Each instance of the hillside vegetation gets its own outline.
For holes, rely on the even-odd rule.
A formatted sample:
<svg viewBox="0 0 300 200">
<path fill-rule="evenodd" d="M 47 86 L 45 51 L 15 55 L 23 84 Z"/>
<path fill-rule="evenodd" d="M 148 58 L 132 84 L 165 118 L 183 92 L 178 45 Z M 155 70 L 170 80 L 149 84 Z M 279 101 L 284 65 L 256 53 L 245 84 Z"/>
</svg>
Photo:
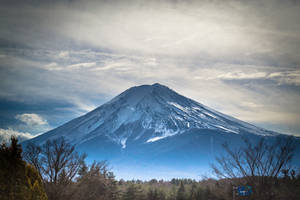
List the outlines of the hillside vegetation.
<svg viewBox="0 0 300 200">
<path fill-rule="evenodd" d="M 86 155 L 75 152 L 75 147 L 67 142 L 64 138 L 48 141 L 43 146 L 37 146 L 29 143 L 22 155 L 22 149 L 17 140 L 12 138 L 10 146 L 2 145 L 0 155 L 1 162 L 0 179 L 0 199 L 15 200 L 23 199 L 62 200 L 66 199 L 79 200 L 231 200 L 233 196 L 233 187 L 241 185 L 250 185 L 253 189 L 253 193 L 246 197 L 240 197 L 235 193 L 235 199 L 278 200 L 300 200 L 300 174 L 297 169 L 289 165 L 293 155 L 293 146 L 290 140 L 273 144 L 266 144 L 263 140 L 256 145 L 246 141 L 246 148 L 234 150 L 224 144 L 224 156 L 217 157 L 218 165 L 212 167 L 219 179 L 206 178 L 200 181 L 189 179 L 173 179 L 169 181 L 152 179 L 148 181 L 136 180 L 116 180 L 114 174 L 109 169 L 106 162 L 95 162 L 89 165 L 85 161 Z"/>
</svg>

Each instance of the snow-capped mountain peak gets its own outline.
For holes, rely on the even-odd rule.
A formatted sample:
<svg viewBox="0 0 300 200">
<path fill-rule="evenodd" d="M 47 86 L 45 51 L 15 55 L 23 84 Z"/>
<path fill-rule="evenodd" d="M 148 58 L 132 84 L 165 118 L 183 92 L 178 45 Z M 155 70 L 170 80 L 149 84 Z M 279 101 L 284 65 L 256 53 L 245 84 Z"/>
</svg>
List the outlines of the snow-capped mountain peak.
<svg viewBox="0 0 300 200">
<path fill-rule="evenodd" d="M 189 130 L 193 129 L 204 130 L 216 130 L 220 132 L 237 134 L 250 133 L 260 135 L 274 135 L 276 133 L 262 129 L 218 112 L 197 102 L 183 96 L 163 85 L 157 83 L 152 85 L 143 85 L 130 88 L 117 96 L 110 101 L 83 116 L 75 119 L 62 126 L 55 129 L 45 134 L 50 138 L 60 136 L 64 136 L 75 144 L 79 144 L 100 136 L 105 137 L 117 144 L 124 149 L 130 144 L 135 143 L 151 143 L 180 134 L 183 134 Z"/>
</svg>

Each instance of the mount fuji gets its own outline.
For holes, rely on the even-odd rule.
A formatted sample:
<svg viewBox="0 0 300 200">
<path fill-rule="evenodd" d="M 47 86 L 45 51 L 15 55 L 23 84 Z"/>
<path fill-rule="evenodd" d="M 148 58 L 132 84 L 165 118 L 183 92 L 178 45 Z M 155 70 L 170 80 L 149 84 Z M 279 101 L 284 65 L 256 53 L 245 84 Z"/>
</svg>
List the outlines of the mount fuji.
<svg viewBox="0 0 300 200">
<path fill-rule="evenodd" d="M 143 85 L 130 88 L 94 110 L 61 126 L 23 143 L 24 146 L 29 142 L 41 144 L 50 139 L 65 137 L 70 143 L 75 144 L 78 151 L 88 153 L 88 161 L 97 160 L 107 160 L 118 178 L 133 179 L 138 179 L 162 178 L 166 179 L 175 178 L 199 178 L 200 175 L 209 174 L 209 166 L 222 151 L 222 144 L 226 142 L 234 147 L 242 146 L 244 137 L 257 142 L 262 137 L 272 141 L 279 137 L 283 139 L 287 136 L 252 125 L 214 110 L 191 99 L 187 98 L 160 84 L 156 83 L 152 85 Z M 299 137 L 294 139 L 299 143 Z"/>
</svg>

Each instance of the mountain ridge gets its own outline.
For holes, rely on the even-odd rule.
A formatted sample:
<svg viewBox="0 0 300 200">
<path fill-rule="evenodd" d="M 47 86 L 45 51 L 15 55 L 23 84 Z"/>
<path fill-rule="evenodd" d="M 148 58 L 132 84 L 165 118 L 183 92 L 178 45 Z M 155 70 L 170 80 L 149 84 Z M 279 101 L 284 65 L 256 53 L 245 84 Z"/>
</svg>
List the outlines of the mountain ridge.
<svg viewBox="0 0 300 200">
<path fill-rule="evenodd" d="M 142 119 L 142 128 L 149 129 L 153 128 L 155 133 L 153 137 L 148 139 L 146 142 L 154 142 L 160 139 L 171 136 L 191 128 L 214 129 L 240 134 L 245 128 L 259 135 L 273 135 L 277 133 L 266 130 L 247 123 L 216 111 L 202 104 L 181 95 L 161 84 L 157 83 L 151 85 L 143 85 L 130 88 L 109 101 L 90 112 L 76 119 L 76 123 L 67 122 L 72 124 L 67 128 L 73 130 L 78 127 L 78 131 L 90 138 L 100 127 L 106 129 L 102 124 L 109 124 L 110 132 L 116 131 L 122 126 Z M 105 134 L 115 141 L 119 141 L 123 148 L 126 147 L 125 142 L 126 138 L 111 134 Z M 77 143 L 74 139 L 69 138 L 70 142 Z M 61 134 L 68 138 L 68 134 L 62 133 Z M 53 130 L 61 129 L 63 125 Z M 64 129 L 61 131 L 65 132 L 68 131 Z M 237 129 L 236 123 L 239 125 Z M 78 120 L 83 118 L 83 120 Z"/>
</svg>

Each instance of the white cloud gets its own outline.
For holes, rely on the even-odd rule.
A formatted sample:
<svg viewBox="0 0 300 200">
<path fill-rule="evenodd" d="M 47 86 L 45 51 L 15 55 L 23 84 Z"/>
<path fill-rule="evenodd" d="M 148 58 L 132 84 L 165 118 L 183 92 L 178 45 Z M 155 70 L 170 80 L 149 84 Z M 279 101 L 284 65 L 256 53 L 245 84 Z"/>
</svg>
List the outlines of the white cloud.
<svg viewBox="0 0 300 200">
<path fill-rule="evenodd" d="M 127 68 L 124 66 L 128 65 L 127 63 L 117 62 L 107 62 L 109 63 L 105 63 L 105 65 L 100 67 L 96 67 L 91 70 L 94 71 L 101 71 L 110 70 L 115 69 L 113 70 L 120 69 L 118 70 L 122 69 L 121 70 L 125 68 L 123 67 L 125 67 L 126 70 Z"/>
<path fill-rule="evenodd" d="M 88 68 L 92 67 L 96 65 L 96 62 L 77 63 L 75 64 L 66 65 L 66 66 L 58 64 L 57 62 L 52 62 L 50 63 L 45 65 L 45 69 L 49 70 L 50 71 L 56 71 L 69 70 L 67 71 L 73 70 L 77 70 L 83 68 Z"/>
<path fill-rule="evenodd" d="M 67 66 L 67 69 L 72 69 L 87 68 L 92 67 L 96 65 L 96 62 L 90 62 L 86 63 L 78 63 L 70 65 Z"/>
<path fill-rule="evenodd" d="M 228 80 L 237 79 L 259 79 L 266 78 L 267 74 L 266 72 L 257 72 L 253 73 L 237 72 L 230 72 L 228 73 L 222 74 L 217 77 L 217 78 L 224 79 L 230 79 Z"/>
<path fill-rule="evenodd" d="M 29 133 L 25 132 L 26 133 L 17 131 L 10 129 L 1 129 L 0 127 L 0 143 L 9 143 L 11 137 L 14 136 L 17 138 L 18 138 L 19 142 L 21 142 L 32 138 L 34 137 L 36 136 L 34 136 Z"/>
<path fill-rule="evenodd" d="M 69 52 L 67 51 L 61 51 L 60 53 L 59 51 L 58 57 L 63 59 L 64 58 L 68 58 L 69 56 Z"/>
<path fill-rule="evenodd" d="M 59 71 L 63 69 L 63 68 L 59 66 L 56 62 L 52 62 L 50 63 L 45 65 L 45 68 L 50 71 Z"/>
<path fill-rule="evenodd" d="M 16 117 L 15 118 L 25 123 L 26 125 L 31 126 L 44 125 L 48 125 L 47 121 L 37 114 L 31 113 L 23 113 L 25 114 L 20 114 L 16 115 Z"/>
<path fill-rule="evenodd" d="M 69 100 L 69 102 L 76 106 L 77 108 L 81 113 L 82 114 L 84 114 L 93 110 L 98 106 L 93 105 L 90 103 L 88 103 L 81 99 L 75 97 L 71 97 Z"/>
<path fill-rule="evenodd" d="M 35 136 L 50 130 L 52 128 L 48 123 L 46 119 L 39 115 L 34 113 L 22 113 L 24 114 L 19 114 L 14 117 L 21 122 L 13 127 L 14 130 L 24 132 L 28 132 Z"/>
<path fill-rule="evenodd" d="M 296 69 L 285 69 L 282 67 L 260 66 L 252 65 L 240 65 L 224 64 L 219 65 L 215 65 L 210 68 L 202 68 L 198 69 L 193 78 L 197 80 L 217 80 L 215 79 L 224 80 L 257 80 L 261 79 L 262 80 L 271 80 L 279 84 L 284 84 L 293 85 L 297 86 L 300 85 L 300 70 Z"/>
<path fill-rule="evenodd" d="M 267 77 L 268 78 L 269 78 L 276 81 L 280 84 L 286 84 L 299 86 L 300 84 L 300 70 L 287 70 L 283 71 L 279 71 L 270 73 Z"/>
</svg>

